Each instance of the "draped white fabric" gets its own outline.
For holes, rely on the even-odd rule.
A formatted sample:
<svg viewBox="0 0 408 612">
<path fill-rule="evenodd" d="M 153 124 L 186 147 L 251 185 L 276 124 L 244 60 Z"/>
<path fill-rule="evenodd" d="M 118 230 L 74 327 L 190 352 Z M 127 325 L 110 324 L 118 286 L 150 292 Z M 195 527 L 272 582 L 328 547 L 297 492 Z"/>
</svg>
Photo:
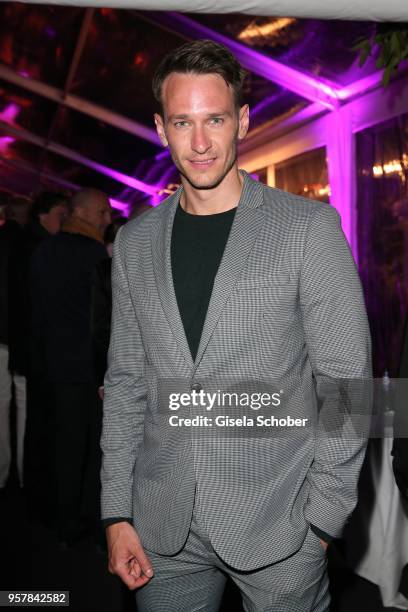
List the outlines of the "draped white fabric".
<svg viewBox="0 0 408 612">
<path fill-rule="evenodd" d="M 47 0 L 45 4 L 54 4 L 95 7 L 130 8 L 141 10 L 151 10 L 208 13 L 244 13 L 256 15 L 289 16 L 305 18 L 377 21 L 408 21 L 408 1 L 400 0 L 310 0 L 306 2 L 302 0 L 194 0 L 194 3 L 189 0 Z M 26 3 L 39 3 L 44 4 L 44 0 L 26 0 Z"/>
<path fill-rule="evenodd" d="M 399 590 L 401 575 L 404 567 L 408 562 L 408 517 L 393 475 L 391 450 L 393 442 L 393 430 L 392 426 L 393 412 L 389 411 L 385 415 L 384 439 L 375 439 L 368 451 L 368 459 L 370 486 L 366 485 L 366 490 L 371 492 L 362 496 L 358 510 L 353 518 L 355 525 L 354 530 L 348 534 L 347 547 L 355 573 L 379 586 L 383 607 L 403 610 L 408 610 L 408 600 Z M 364 551 L 357 561 L 352 558 L 357 538 L 366 543 Z"/>
</svg>

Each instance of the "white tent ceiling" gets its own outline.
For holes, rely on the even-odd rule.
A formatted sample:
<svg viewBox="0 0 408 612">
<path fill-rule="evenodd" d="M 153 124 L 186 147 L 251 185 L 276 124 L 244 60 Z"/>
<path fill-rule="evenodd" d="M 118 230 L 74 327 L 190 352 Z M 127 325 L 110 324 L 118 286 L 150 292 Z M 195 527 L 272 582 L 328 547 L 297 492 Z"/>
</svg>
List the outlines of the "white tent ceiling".
<svg viewBox="0 0 408 612">
<path fill-rule="evenodd" d="M 171 11 L 207 13 L 244 13 L 256 15 L 287 16 L 302 18 L 378 21 L 408 21 L 408 0 L 306 0 L 252 0 L 193 0 L 130 0 L 27 0 L 27 3 L 55 4 L 77 6 L 123 8 L 155 11 Z"/>
</svg>

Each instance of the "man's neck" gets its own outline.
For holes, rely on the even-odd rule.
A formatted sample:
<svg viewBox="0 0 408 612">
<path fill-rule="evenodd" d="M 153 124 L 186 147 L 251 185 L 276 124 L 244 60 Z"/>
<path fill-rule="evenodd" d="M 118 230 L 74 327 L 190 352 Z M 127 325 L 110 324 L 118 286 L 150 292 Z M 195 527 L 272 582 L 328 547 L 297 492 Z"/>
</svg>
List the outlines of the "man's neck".
<svg viewBox="0 0 408 612">
<path fill-rule="evenodd" d="M 220 184 L 211 189 L 196 189 L 182 176 L 183 191 L 180 200 L 180 204 L 185 211 L 191 214 L 202 215 L 207 215 L 221 213 L 236 207 L 238 204 L 241 194 L 244 180 L 238 170 L 237 164 L 233 167 Z"/>
<path fill-rule="evenodd" d="M 85 219 L 78 215 L 72 214 L 64 223 L 62 227 L 62 231 L 68 233 L 72 233 L 81 234 L 87 236 L 96 240 L 103 243 L 103 239 L 99 230 L 91 223 Z"/>
</svg>

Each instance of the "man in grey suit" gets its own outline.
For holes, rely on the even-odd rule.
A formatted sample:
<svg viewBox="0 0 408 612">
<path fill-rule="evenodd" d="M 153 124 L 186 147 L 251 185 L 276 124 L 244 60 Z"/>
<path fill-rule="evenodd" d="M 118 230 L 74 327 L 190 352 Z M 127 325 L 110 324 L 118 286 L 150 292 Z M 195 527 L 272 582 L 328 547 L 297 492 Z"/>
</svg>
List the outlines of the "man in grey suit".
<svg viewBox="0 0 408 612">
<path fill-rule="evenodd" d="M 153 90 L 162 110 L 154 116 L 161 143 L 168 147 L 181 176 L 181 187 L 163 203 L 120 229 L 114 246 L 112 330 L 105 387 L 102 451 L 102 518 L 106 526 L 110 571 L 119 575 L 136 596 L 138 611 L 217 611 L 227 575 L 239 586 L 246 611 L 303 612 L 329 609 L 326 548 L 331 538 L 339 536 L 356 502 L 357 482 L 366 446 L 365 428 L 356 433 L 354 414 L 365 419 L 364 393 L 348 390 L 371 376 L 370 338 L 360 281 L 336 211 L 331 206 L 263 186 L 237 167 L 237 144 L 248 131 L 249 109 L 241 100 L 244 71 L 227 49 L 210 41 L 197 41 L 175 50 L 163 60 L 154 77 Z M 235 391 L 235 404 L 225 407 L 220 393 Z"/>
</svg>

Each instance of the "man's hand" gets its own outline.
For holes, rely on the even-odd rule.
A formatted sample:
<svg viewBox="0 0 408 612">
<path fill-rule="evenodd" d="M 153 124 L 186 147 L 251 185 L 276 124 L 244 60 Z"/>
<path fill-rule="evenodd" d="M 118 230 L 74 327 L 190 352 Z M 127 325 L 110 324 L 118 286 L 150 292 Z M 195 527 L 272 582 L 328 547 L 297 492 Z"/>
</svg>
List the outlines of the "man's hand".
<svg viewBox="0 0 408 612">
<path fill-rule="evenodd" d="M 328 547 L 328 543 L 323 540 L 319 538 L 321 544 L 325 552 L 326 552 Z"/>
<path fill-rule="evenodd" d="M 118 575 L 127 586 L 132 590 L 139 588 L 148 582 L 153 575 L 153 571 L 151 563 L 145 553 L 139 538 L 134 528 L 126 521 L 112 524 L 106 528 L 106 533 L 109 561 L 109 572 Z"/>
<path fill-rule="evenodd" d="M 104 386 L 99 386 L 98 389 L 98 395 L 99 397 L 103 402 L 104 398 Z"/>
</svg>

